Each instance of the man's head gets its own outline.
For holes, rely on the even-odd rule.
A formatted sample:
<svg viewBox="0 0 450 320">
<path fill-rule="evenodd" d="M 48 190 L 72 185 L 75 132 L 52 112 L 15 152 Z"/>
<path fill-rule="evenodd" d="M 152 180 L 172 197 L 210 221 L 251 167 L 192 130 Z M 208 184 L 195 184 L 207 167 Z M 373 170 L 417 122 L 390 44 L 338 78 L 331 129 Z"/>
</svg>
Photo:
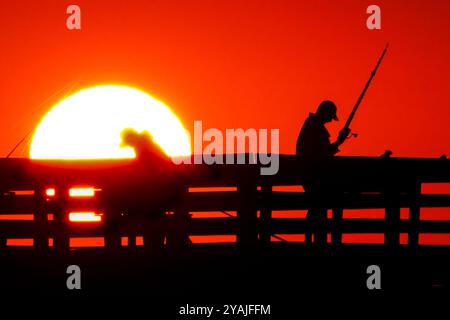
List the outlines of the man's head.
<svg viewBox="0 0 450 320">
<path fill-rule="evenodd" d="M 127 128 L 121 131 L 121 147 L 130 146 L 130 147 L 134 147 L 138 144 L 139 138 L 139 134 L 135 129 L 131 128 Z"/>
<path fill-rule="evenodd" d="M 337 108 L 333 101 L 328 100 L 324 100 L 319 105 L 315 114 L 318 119 L 324 123 L 326 123 L 330 122 L 334 120 L 338 121 L 337 112 Z"/>
<path fill-rule="evenodd" d="M 133 128 L 127 128 L 122 130 L 121 135 L 121 142 L 120 147 L 131 147 L 138 151 L 138 149 L 146 148 L 150 145 L 154 144 L 153 135 L 149 131 L 145 130 L 140 133 Z"/>
</svg>

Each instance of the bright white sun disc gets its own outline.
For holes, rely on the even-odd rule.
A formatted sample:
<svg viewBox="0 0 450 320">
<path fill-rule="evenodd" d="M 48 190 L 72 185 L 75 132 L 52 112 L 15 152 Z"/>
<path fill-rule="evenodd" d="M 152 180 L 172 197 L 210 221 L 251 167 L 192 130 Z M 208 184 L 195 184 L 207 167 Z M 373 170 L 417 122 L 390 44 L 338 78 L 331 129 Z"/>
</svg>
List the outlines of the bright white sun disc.
<svg viewBox="0 0 450 320">
<path fill-rule="evenodd" d="M 130 147 L 120 148 L 120 132 L 126 128 L 133 128 L 139 132 L 146 130 L 152 134 L 156 143 L 170 156 L 185 156 L 191 153 L 189 135 L 176 115 L 163 103 L 140 90 L 124 86 L 112 85 L 105 85 L 82 90 L 66 98 L 53 107 L 45 116 L 38 126 L 33 137 L 30 152 L 30 159 L 94 159 L 117 158 L 131 158 L 135 156 L 134 152 Z"/>
</svg>

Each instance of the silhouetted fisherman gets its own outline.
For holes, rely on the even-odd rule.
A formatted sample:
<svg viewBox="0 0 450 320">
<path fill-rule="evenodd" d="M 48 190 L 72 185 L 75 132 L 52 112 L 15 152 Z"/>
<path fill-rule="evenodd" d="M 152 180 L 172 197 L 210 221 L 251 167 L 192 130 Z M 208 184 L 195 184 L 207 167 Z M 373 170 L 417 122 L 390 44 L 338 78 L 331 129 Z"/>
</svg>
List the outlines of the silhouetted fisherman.
<svg viewBox="0 0 450 320">
<path fill-rule="evenodd" d="M 304 190 L 310 195 L 314 205 L 308 210 L 307 219 L 310 224 L 311 231 L 306 233 L 306 237 L 305 241 L 310 244 L 312 241 L 312 234 L 314 234 L 314 242 L 319 246 L 326 244 L 326 232 L 323 227 L 327 217 L 327 208 L 320 203 L 325 198 L 329 198 L 333 192 L 329 178 L 330 161 L 339 150 L 339 146 L 346 140 L 350 133 L 350 129 L 345 127 L 339 134 L 338 139 L 332 144 L 330 140 L 330 134 L 324 125 L 334 120 L 338 121 L 337 112 L 337 107 L 332 101 L 324 100 L 318 107 L 316 113 L 311 113 L 304 123 L 297 140 L 296 151 L 296 155 L 299 163 Z"/>
<path fill-rule="evenodd" d="M 128 146 L 133 148 L 136 154 L 136 160 L 130 168 L 129 175 L 105 191 L 106 201 L 109 210 L 108 225 L 108 231 L 117 234 L 121 218 L 124 214 L 128 216 L 128 221 L 138 219 L 137 223 L 133 223 L 133 228 L 141 228 L 139 231 L 144 233 L 144 244 L 146 248 L 159 248 L 164 244 L 165 224 L 165 213 L 170 205 L 177 201 L 182 191 L 182 185 L 178 180 L 175 170 L 175 165 L 170 158 L 154 140 L 152 136 L 146 131 L 139 133 L 133 129 L 126 129 L 121 132 L 122 147 Z"/>
</svg>

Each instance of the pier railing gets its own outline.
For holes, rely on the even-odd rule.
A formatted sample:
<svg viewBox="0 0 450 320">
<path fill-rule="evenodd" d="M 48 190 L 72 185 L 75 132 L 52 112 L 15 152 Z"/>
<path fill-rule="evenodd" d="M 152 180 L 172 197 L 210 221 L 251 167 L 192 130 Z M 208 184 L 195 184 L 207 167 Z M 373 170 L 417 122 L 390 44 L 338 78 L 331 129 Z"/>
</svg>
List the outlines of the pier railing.
<svg viewBox="0 0 450 320">
<path fill-rule="evenodd" d="M 421 208 L 433 207 L 440 208 L 450 207 L 450 194 L 423 194 L 420 189 L 424 183 L 450 183 L 450 160 L 442 159 L 345 157 L 337 157 L 330 166 L 327 176 L 337 191 L 333 196 L 317 199 L 302 191 L 302 170 L 292 155 L 280 155 L 279 173 L 272 176 L 260 175 L 260 165 L 252 164 L 179 165 L 187 175 L 185 192 L 176 204 L 165 208 L 167 212 L 160 226 L 166 234 L 166 246 L 189 246 L 189 236 L 235 236 L 237 246 L 251 249 L 268 246 L 274 241 L 284 241 L 283 235 L 303 235 L 311 231 L 311 225 L 306 219 L 295 214 L 318 205 L 328 208 L 330 213 L 323 225 L 330 246 L 342 246 L 342 234 L 382 234 L 386 248 L 394 248 L 403 245 L 413 248 L 420 245 L 420 234 L 443 234 L 450 239 L 450 220 L 421 220 Z M 104 221 L 108 214 L 104 209 L 101 194 L 109 184 L 127 180 L 127 186 L 134 181 L 130 173 L 133 161 L 66 162 L 62 161 L 33 161 L 25 159 L 1 159 L 0 164 L 0 175 L 2 179 L 0 186 L 0 247 L 7 247 L 13 239 L 28 239 L 36 250 L 69 249 L 70 238 L 89 237 L 111 238 Z M 125 214 L 114 237 L 127 238 L 127 246 L 136 245 L 135 240 L 141 233 L 144 227 L 140 220 L 132 219 Z M 352 209 L 380 209 L 384 211 L 383 218 L 374 219 L 345 218 L 345 211 Z M 97 222 L 72 222 L 69 215 L 74 212 L 91 213 L 90 218 L 102 220 Z M 69 192 L 76 187 L 90 188 L 94 195 L 76 196 Z M 223 217 L 202 217 L 198 215 L 191 217 L 191 212 L 221 212 Z M 286 212 L 281 219 L 272 213 L 281 211 Z M 124 186 L 123 193 L 130 191 Z"/>
</svg>

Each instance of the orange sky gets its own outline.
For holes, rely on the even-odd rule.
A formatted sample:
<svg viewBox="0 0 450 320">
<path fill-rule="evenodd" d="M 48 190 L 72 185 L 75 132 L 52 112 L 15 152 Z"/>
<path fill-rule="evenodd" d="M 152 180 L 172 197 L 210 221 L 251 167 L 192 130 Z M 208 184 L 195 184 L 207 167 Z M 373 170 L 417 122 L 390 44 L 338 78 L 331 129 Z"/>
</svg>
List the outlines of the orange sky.
<svg viewBox="0 0 450 320">
<path fill-rule="evenodd" d="M 6 156 L 15 144 L 34 128 L 49 109 L 66 94 L 93 85 L 113 83 L 138 87 L 167 103 L 190 130 L 194 120 L 202 120 L 205 128 L 280 128 L 280 152 L 293 154 L 299 129 L 305 118 L 324 99 L 332 99 L 337 103 L 341 120 L 346 118 L 357 99 L 386 42 L 390 42 L 390 48 L 351 128 L 360 135 L 342 147 L 344 155 L 379 155 L 390 148 L 396 156 L 418 156 L 437 157 L 445 153 L 450 156 L 450 131 L 447 126 L 450 113 L 450 0 L 351 1 L 347 0 L 242 0 L 151 0 L 76 0 L 72 1 L 2 0 L 0 4 L 0 68 L 2 75 L 0 82 L 0 134 L 0 156 Z M 71 4 L 80 5 L 82 12 L 82 31 L 69 31 L 66 27 L 66 7 Z M 366 7 L 377 3 L 382 9 L 382 30 L 367 30 L 366 25 Z M 28 151 L 24 144 L 14 156 L 28 156 Z M 343 121 L 328 126 L 334 135 L 342 125 Z"/>
<path fill-rule="evenodd" d="M 180 1 L 171 0 L 137 1 L 94 0 L 54 1 L 3 0 L 0 5 L 0 68 L 2 75 L 0 82 L 1 129 L 0 154 L 4 157 L 26 133 L 34 128 L 52 105 L 73 86 L 73 91 L 96 84 L 119 83 L 138 87 L 167 103 L 179 116 L 187 128 L 191 128 L 194 120 L 204 120 L 204 127 L 229 128 L 280 128 L 280 152 L 293 154 L 299 128 L 307 115 L 323 99 L 333 99 L 338 105 L 341 119 L 345 119 L 353 106 L 386 42 L 390 41 L 391 47 L 364 101 L 352 127 L 361 136 L 344 145 L 342 154 L 380 155 L 388 147 L 398 156 L 431 156 L 450 155 L 450 133 L 448 129 L 450 80 L 449 44 L 450 24 L 450 2 L 446 0 L 423 1 L 336 1 L 258 0 L 246 1 L 206 0 Z M 66 30 L 66 7 L 77 3 L 82 9 L 82 31 Z M 366 29 L 366 6 L 375 3 L 382 8 L 382 31 Z M 27 151 L 21 147 L 14 156 L 27 156 Z M 330 125 L 330 131 L 335 134 L 342 124 Z"/>
</svg>

